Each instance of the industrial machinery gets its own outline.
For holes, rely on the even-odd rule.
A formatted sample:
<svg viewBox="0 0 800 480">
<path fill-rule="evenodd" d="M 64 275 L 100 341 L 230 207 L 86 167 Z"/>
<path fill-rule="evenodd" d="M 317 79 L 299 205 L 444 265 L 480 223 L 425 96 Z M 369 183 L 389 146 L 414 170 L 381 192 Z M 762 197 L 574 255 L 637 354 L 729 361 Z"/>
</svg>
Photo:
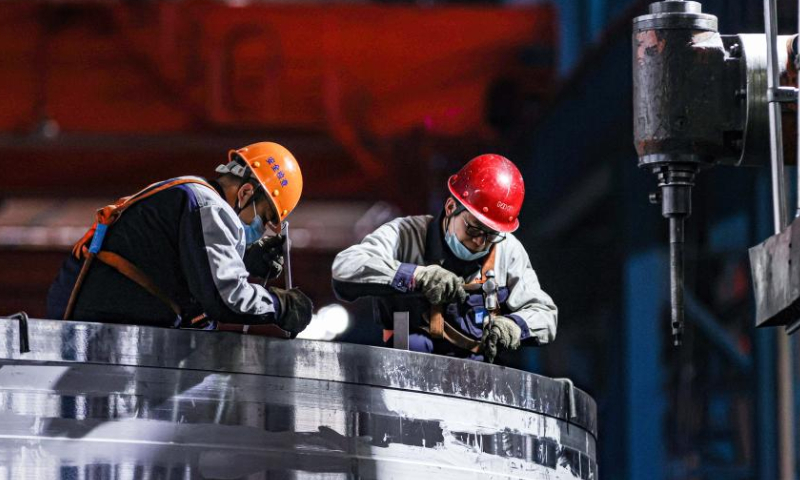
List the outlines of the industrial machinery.
<svg viewBox="0 0 800 480">
<path fill-rule="evenodd" d="M 0 438 L 0 477 L 17 480 L 198 479 L 597 479 L 596 448 L 596 404 L 586 393 L 553 379 L 498 366 L 440 356 L 367 346 L 298 340 L 289 341 L 241 334 L 51 320 L 31 320 L 19 315 L 0 322 Z"/>
<path fill-rule="evenodd" d="M 691 193 L 696 173 L 715 164 L 764 166 L 773 151 L 774 188 L 782 187 L 782 157 L 792 158 L 796 149 L 796 135 L 787 136 L 792 141 L 782 142 L 780 138 L 781 117 L 787 117 L 787 124 L 796 129 L 793 113 L 780 103 L 796 102 L 796 88 L 779 86 L 781 80 L 788 82 L 790 76 L 796 76 L 796 69 L 788 60 L 792 37 L 776 37 L 774 31 L 763 34 L 719 35 L 716 17 L 703 12 L 700 3 L 692 1 L 668 0 L 651 4 L 649 14 L 636 17 L 633 27 L 634 140 L 640 167 L 648 169 L 657 175 L 660 192 L 651 195 L 651 201 L 661 205 L 662 213 L 670 222 L 672 329 L 675 344 L 680 345 L 683 323 L 683 287 L 684 221 L 691 213 Z M 785 226 L 785 207 L 776 214 L 776 225 Z M 759 319 L 759 325 L 768 319 Z M 781 189 L 777 196 L 784 197 Z"/>
<path fill-rule="evenodd" d="M 742 165 L 763 165 L 771 162 L 775 236 L 750 250 L 757 313 L 756 326 L 786 325 L 789 333 L 800 327 L 800 255 L 797 251 L 800 245 L 800 221 L 796 219 L 788 229 L 783 158 L 792 159 L 797 155 L 797 80 L 796 37 L 777 36 L 776 0 L 764 0 L 765 35 L 719 35 L 717 17 L 703 12 L 700 3 L 692 1 L 668 0 L 651 4 L 648 14 L 635 18 L 633 24 L 633 75 L 634 139 L 640 166 L 657 174 L 660 193 L 651 195 L 651 200 L 661 205 L 662 213 L 670 222 L 671 321 L 674 344 L 680 346 L 683 327 L 684 220 L 691 214 L 691 191 L 696 173 L 715 164 Z M 789 343 L 782 333 L 777 341 L 778 419 L 781 479 L 794 478 L 793 381 Z M 782 126 L 785 122 L 788 132 L 784 138 Z"/>
</svg>

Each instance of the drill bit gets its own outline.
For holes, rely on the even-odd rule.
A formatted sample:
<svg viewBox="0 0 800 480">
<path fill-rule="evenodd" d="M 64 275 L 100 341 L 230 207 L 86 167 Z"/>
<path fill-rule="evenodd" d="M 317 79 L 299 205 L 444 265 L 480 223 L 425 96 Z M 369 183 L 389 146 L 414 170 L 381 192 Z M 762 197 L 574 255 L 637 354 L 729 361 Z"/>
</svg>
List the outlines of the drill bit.
<svg viewBox="0 0 800 480">
<path fill-rule="evenodd" d="M 669 217 L 670 229 L 670 283 L 671 305 L 671 323 L 673 339 L 673 343 L 676 347 L 681 345 L 684 325 L 684 217 Z"/>
</svg>

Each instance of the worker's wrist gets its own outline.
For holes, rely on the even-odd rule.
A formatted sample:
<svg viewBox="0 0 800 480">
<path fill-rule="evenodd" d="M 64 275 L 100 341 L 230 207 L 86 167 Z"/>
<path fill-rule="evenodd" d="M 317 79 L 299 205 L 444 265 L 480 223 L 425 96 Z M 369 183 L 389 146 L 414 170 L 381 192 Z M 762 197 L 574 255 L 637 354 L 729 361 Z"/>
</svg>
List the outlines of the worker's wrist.
<svg viewBox="0 0 800 480">
<path fill-rule="evenodd" d="M 519 327 L 521 331 L 520 340 L 525 340 L 531 336 L 530 330 L 527 324 L 520 316 L 513 314 L 508 314 L 510 315 L 505 315 L 505 317 L 515 322 L 515 324 Z"/>
<path fill-rule="evenodd" d="M 390 285 L 395 289 L 401 292 L 406 292 L 413 291 L 415 287 L 414 275 L 417 265 L 409 263 L 401 263 Z"/>
<path fill-rule="evenodd" d="M 274 308 L 274 313 L 275 321 L 279 320 L 281 316 L 282 308 L 279 297 L 273 293 L 272 292 L 268 292 L 269 295 L 272 300 L 272 301 Z"/>
</svg>

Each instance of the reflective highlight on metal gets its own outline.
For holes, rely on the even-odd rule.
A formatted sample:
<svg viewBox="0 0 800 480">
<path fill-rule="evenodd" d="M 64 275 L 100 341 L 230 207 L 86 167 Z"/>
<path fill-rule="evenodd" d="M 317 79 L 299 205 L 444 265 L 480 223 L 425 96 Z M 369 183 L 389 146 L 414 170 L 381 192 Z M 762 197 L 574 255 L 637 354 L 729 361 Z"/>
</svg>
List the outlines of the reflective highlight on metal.
<svg viewBox="0 0 800 480">
<path fill-rule="evenodd" d="M 444 479 L 598 479 L 596 460 L 596 404 L 587 394 L 575 388 L 569 396 L 565 384 L 548 378 L 511 369 L 457 359 L 374 347 L 298 340 L 289 341 L 229 333 L 162 329 L 135 326 L 43 320 L 29 320 L 30 353 L 19 353 L 17 321 L 0 318 L 0 478 L 13 479 L 333 479 Z"/>
<path fill-rule="evenodd" d="M 733 47 L 734 54 L 740 52 L 743 60 L 742 67 L 742 79 L 740 89 L 740 96 L 744 95 L 746 109 L 743 148 L 739 165 L 767 165 L 769 156 L 765 153 L 770 150 L 770 132 L 768 99 L 767 62 L 767 45 L 766 36 L 762 34 L 740 34 L 732 37 L 724 36 L 725 39 L 731 38 L 735 39 Z M 779 49 L 777 53 L 779 74 L 785 77 L 788 57 L 788 52 L 784 49 Z M 778 36 L 779 45 L 786 45 L 791 36 Z"/>
</svg>

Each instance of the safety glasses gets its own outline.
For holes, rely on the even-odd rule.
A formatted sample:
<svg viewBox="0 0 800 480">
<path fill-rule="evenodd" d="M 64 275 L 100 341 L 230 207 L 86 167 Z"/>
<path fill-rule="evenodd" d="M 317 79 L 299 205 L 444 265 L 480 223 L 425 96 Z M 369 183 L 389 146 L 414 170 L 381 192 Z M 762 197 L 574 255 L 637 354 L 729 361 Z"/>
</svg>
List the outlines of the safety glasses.
<svg viewBox="0 0 800 480">
<path fill-rule="evenodd" d="M 492 231 L 488 231 L 476 226 L 469 223 L 466 218 L 462 218 L 465 225 L 467 235 L 472 238 L 478 238 L 483 237 L 485 241 L 493 244 L 502 242 L 506 238 L 505 234 Z"/>
</svg>

